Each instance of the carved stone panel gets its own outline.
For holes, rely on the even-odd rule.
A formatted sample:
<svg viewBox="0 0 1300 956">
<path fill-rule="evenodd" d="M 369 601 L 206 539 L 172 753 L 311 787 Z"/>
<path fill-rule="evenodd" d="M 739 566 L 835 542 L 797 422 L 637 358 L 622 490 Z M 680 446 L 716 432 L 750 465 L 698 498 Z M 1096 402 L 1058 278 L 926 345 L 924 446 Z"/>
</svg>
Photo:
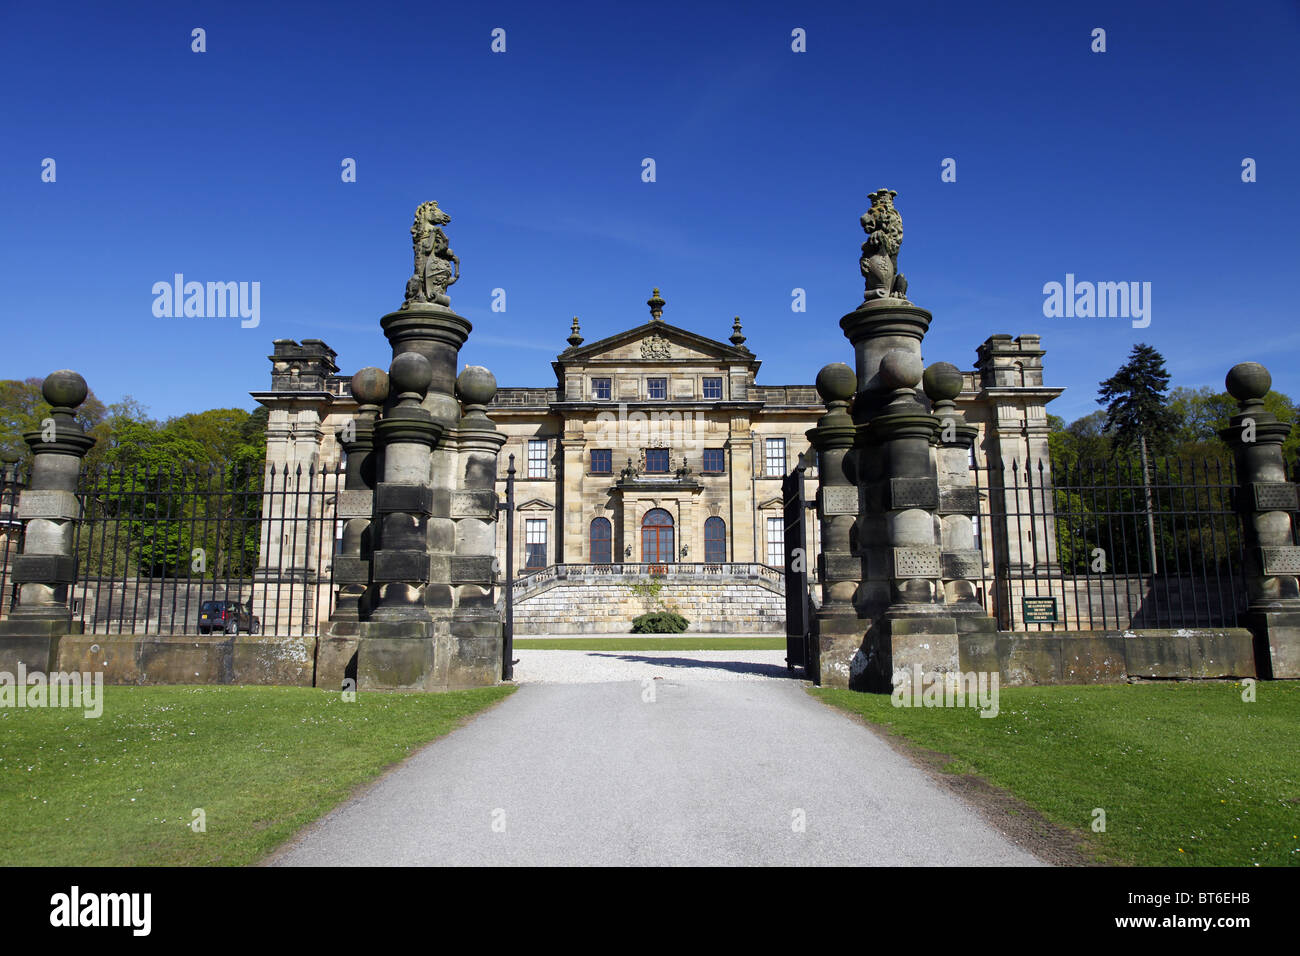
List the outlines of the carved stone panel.
<svg viewBox="0 0 1300 956">
<path fill-rule="evenodd" d="M 916 508 L 933 511 L 937 509 L 939 502 L 937 478 L 899 478 L 890 478 L 890 508 L 895 510 Z"/>
<path fill-rule="evenodd" d="M 941 577 L 940 549 L 936 548 L 913 547 L 909 548 L 893 548 L 894 578 L 936 578 Z"/>
<path fill-rule="evenodd" d="M 961 515 L 977 515 L 979 511 L 979 498 L 978 489 L 974 487 L 959 487 L 942 490 L 940 494 L 940 502 L 938 513 L 944 515 L 956 514 Z"/>
<path fill-rule="evenodd" d="M 1294 546 L 1272 547 L 1261 548 L 1261 563 L 1263 573 L 1267 575 L 1287 575 L 1300 574 L 1300 547 Z"/>
<path fill-rule="evenodd" d="M 983 561 L 981 552 L 974 549 L 967 550 L 946 552 L 942 553 L 943 577 L 950 580 L 965 580 L 978 579 L 983 571 Z"/>
<path fill-rule="evenodd" d="M 494 558 L 490 556 L 470 556 L 459 555 L 451 557 L 450 568 L 451 584 L 479 584 L 490 583 L 493 579 L 493 566 Z"/>
<path fill-rule="evenodd" d="M 1252 484 L 1254 494 L 1255 510 L 1260 511 L 1285 511 L 1292 512 L 1300 510 L 1297 493 L 1297 485 L 1287 482 L 1257 482 Z"/>
<path fill-rule="evenodd" d="M 26 489 L 20 494 L 17 512 L 18 519 L 31 519 L 36 518 L 58 520 L 77 519 L 80 515 L 80 505 L 77 497 L 73 492 L 54 490 L 36 490 Z"/>
<path fill-rule="evenodd" d="M 352 489 L 339 492 L 337 504 L 337 517 L 341 519 L 356 518 L 368 518 L 372 516 L 373 500 L 373 492 L 369 490 L 362 490 Z"/>
<path fill-rule="evenodd" d="M 641 354 L 643 358 L 653 360 L 667 360 L 672 356 L 668 341 L 660 335 L 654 334 L 644 339 L 641 343 Z"/>
<path fill-rule="evenodd" d="M 825 553 L 824 558 L 824 572 L 827 580 L 833 581 L 856 580 L 860 579 L 862 572 L 862 565 L 860 557 L 842 553 Z"/>
<path fill-rule="evenodd" d="M 820 489 L 822 500 L 822 516 L 849 515 L 856 515 L 858 511 L 859 492 L 856 486 L 824 486 Z"/>
<path fill-rule="evenodd" d="M 77 564 L 75 556 L 67 555 L 20 554 L 13 559 L 12 568 L 12 580 L 16 583 L 72 584 L 77 580 Z"/>
<path fill-rule="evenodd" d="M 433 515 L 433 489 L 424 486 L 389 482 L 378 483 L 375 491 L 376 497 L 376 511 L 380 514 L 398 512 L 402 512 L 420 515 Z"/>
<path fill-rule="evenodd" d="M 365 585 L 369 583 L 370 568 L 368 561 L 352 555 L 336 555 L 333 560 L 333 580 L 336 585 Z"/>
<path fill-rule="evenodd" d="M 493 489 L 482 490 L 452 491 L 450 517 L 454 519 L 459 518 L 472 518 L 491 519 L 495 517 L 498 500 L 497 494 Z"/>
</svg>

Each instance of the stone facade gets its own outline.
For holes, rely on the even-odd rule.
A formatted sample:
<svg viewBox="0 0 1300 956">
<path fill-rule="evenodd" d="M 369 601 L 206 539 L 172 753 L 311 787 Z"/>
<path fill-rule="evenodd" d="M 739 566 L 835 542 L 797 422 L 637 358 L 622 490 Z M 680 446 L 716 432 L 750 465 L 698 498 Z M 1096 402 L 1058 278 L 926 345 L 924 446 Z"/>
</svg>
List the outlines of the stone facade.
<svg viewBox="0 0 1300 956">
<path fill-rule="evenodd" d="M 497 491 L 503 501 L 509 457 L 515 456 L 515 569 L 520 576 L 549 566 L 613 563 L 759 563 L 782 566 L 781 480 L 803 456 L 808 465 L 806 494 L 815 501 L 818 487 L 817 465 L 806 434 L 826 411 L 813 385 L 760 385 L 760 359 L 748 346 L 737 317 L 725 342 L 664 321 L 665 301 L 654 291 L 648 322 L 587 344 L 574 318 L 567 343 L 551 363 L 556 384 L 499 388 L 486 413 L 507 440 L 498 458 Z M 1043 385 L 1043 354 L 1038 335 L 997 335 L 978 347 L 976 369 L 965 371 L 955 405 L 975 432 L 976 461 L 1046 456 L 1046 405 L 1063 391 Z M 335 435 L 357 412 L 348 377 L 338 374 L 335 352 L 319 340 L 274 342 L 271 390 L 251 393 L 270 410 L 267 451 L 269 465 L 312 464 L 329 474 L 339 463 L 341 449 Z M 505 525 L 496 527 L 496 556 L 505 567 Z M 818 522 L 809 522 L 809 552 L 821 551 Z M 328 581 L 327 566 L 315 569 Z"/>
</svg>

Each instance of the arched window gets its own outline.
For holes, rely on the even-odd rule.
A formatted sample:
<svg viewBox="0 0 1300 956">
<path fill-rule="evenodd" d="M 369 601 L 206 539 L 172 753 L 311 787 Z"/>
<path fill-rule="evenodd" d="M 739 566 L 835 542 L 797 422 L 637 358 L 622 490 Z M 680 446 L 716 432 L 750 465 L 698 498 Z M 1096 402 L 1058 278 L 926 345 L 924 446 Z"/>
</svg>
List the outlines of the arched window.
<svg viewBox="0 0 1300 956">
<path fill-rule="evenodd" d="M 674 523 L 671 514 L 667 510 L 655 508 L 646 513 L 642 525 L 642 559 L 644 563 L 660 564 L 673 563 L 677 559 L 674 544 Z"/>
<path fill-rule="evenodd" d="M 597 564 L 607 564 L 612 563 L 612 530 L 610 521 L 603 517 L 598 517 L 592 520 L 590 527 L 590 563 Z"/>
<path fill-rule="evenodd" d="M 726 526 L 722 518 L 713 515 L 704 522 L 705 563 L 724 563 L 726 559 Z"/>
</svg>

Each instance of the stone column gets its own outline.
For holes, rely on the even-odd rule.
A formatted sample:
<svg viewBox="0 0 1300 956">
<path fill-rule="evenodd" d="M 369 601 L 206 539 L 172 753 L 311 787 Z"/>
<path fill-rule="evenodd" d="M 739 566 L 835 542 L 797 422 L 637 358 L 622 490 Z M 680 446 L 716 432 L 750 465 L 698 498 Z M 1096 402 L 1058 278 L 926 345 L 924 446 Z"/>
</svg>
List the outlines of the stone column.
<svg viewBox="0 0 1300 956">
<path fill-rule="evenodd" d="M 451 516 L 455 524 L 455 550 L 451 560 L 451 583 L 454 589 L 455 604 L 447 641 L 439 640 L 439 685 L 449 688 L 480 686 L 496 683 L 502 673 L 504 635 L 501 616 L 497 610 L 494 590 L 499 570 L 494 552 L 499 501 L 495 486 L 498 457 L 506 438 L 486 415 L 486 407 L 496 393 L 496 379 L 487 368 L 469 365 L 457 376 L 456 389 L 465 411 L 454 436 L 459 455 L 458 485 L 452 492 Z"/>
<path fill-rule="evenodd" d="M 822 595 L 821 605 L 816 612 L 821 681 L 838 686 L 849 685 L 849 664 L 862 642 L 862 631 L 853 600 L 862 579 L 862 563 L 856 552 L 855 527 L 860 509 L 859 489 L 856 484 L 852 452 L 856 431 L 849 410 L 856 386 L 854 370 L 844 363 L 831 363 L 818 372 L 816 387 L 828 410 L 806 434 L 817 455 L 819 482 L 816 501 L 821 547 L 816 560 Z"/>
<path fill-rule="evenodd" d="M 559 438 L 561 471 L 556 484 L 558 490 L 556 531 L 561 537 L 559 552 L 561 561 L 567 564 L 584 563 L 584 543 L 587 537 L 584 527 L 582 488 L 583 481 L 585 438 L 580 434 L 573 434 L 566 432 Z M 580 429 L 581 423 L 574 423 Z"/>
<path fill-rule="evenodd" d="M 459 279 L 460 262 L 441 227 L 452 220 L 434 201 L 418 206 L 411 232 L 415 265 L 402 306 L 379 322 L 394 351 L 390 377 L 394 391 L 374 432 L 382 455 L 384 479 L 376 486 L 375 517 L 380 526 L 372 576 L 380 591 L 368 621 L 362 621 L 358 661 L 359 688 L 440 690 L 469 683 L 494 684 L 501 674 L 499 654 L 493 668 L 482 665 L 494 638 L 478 618 L 490 610 L 492 531 L 464 521 L 487 521 L 481 504 L 491 497 L 491 517 L 495 519 L 495 454 L 501 443 L 494 428 L 485 427 L 481 408 L 495 393 L 495 382 L 475 371 L 464 380 L 467 424 L 456 394 L 459 353 L 473 327 L 451 309 L 447 289 Z M 453 511 L 453 494 L 471 493 L 459 499 L 463 513 Z"/>
<path fill-rule="evenodd" d="M 426 689 L 434 667 L 434 618 L 426 604 L 426 592 L 430 584 L 433 495 L 431 484 L 431 454 L 444 432 L 424 406 L 432 375 L 431 365 L 423 355 L 413 351 L 397 354 L 390 368 L 390 406 L 373 430 L 383 458 L 382 479 L 375 485 L 373 529 L 378 527 L 377 545 L 373 555 L 372 574 L 377 591 L 369 620 L 361 628 L 357 668 L 358 689 Z"/>
<path fill-rule="evenodd" d="M 921 343 L 933 316 L 907 299 L 907 282 L 898 271 L 897 258 L 904 231 L 889 190 L 880 190 L 871 195 L 872 207 L 860 220 L 868 236 L 859 265 L 867 284 L 863 304 L 840 320 L 840 327 L 855 349 L 857 385 L 853 419 L 857 427 L 853 462 L 863 507 L 856 526 L 864 576 L 855 596 L 855 608 L 867 627 L 861 647 L 847 665 L 849 688 L 884 693 L 893 689 L 896 674 L 910 675 L 916 667 L 931 680 L 960 670 L 958 628 L 943 585 L 939 488 L 935 447 L 940 437 L 941 423 L 919 399 L 917 388 L 922 379 Z M 835 681 L 845 669 L 842 660 L 834 668 Z M 823 663 L 823 680 L 831 676 Z"/>
<path fill-rule="evenodd" d="M 375 449 L 375 422 L 381 406 L 389 394 L 389 375 L 380 369 L 369 366 L 353 375 L 351 386 L 353 396 L 359 404 L 357 416 L 338 429 L 338 441 L 348 456 L 343 490 L 339 491 L 337 517 L 344 522 L 342 549 L 333 559 L 333 577 L 338 590 L 329 627 L 317 646 L 316 687 L 339 687 L 347 677 L 356 678 L 349 664 L 356 653 L 360 621 L 367 618 L 376 595 L 370 571 L 374 549 L 372 524 L 378 456 Z"/>
<path fill-rule="evenodd" d="M 637 519 L 638 502 L 629 492 L 624 491 L 622 495 L 622 531 L 621 548 L 616 558 L 616 563 L 639 563 L 642 559 L 639 525 Z"/>
<path fill-rule="evenodd" d="M 1262 400 L 1271 387 L 1271 375 L 1264 366 L 1250 361 L 1233 366 L 1226 378 L 1226 389 L 1239 404 L 1239 411 L 1220 434 L 1233 450 L 1237 471 L 1236 506 L 1242 518 L 1245 556 L 1245 573 L 1249 602 L 1245 623 L 1254 635 L 1257 675 L 1266 678 L 1300 678 L 1300 548 L 1294 545 L 1293 515 L 1299 508 L 1296 484 L 1287 481 L 1282 445 L 1293 427 L 1265 410 Z"/>
<path fill-rule="evenodd" d="M 729 548 L 732 561 L 738 563 L 756 562 L 755 545 L 755 522 L 759 520 L 753 475 L 753 453 L 754 441 L 747 418 L 732 418 L 727 446 L 729 452 L 734 521 L 729 531 L 733 547 Z"/>
<path fill-rule="evenodd" d="M 17 517 L 26 523 L 22 552 L 13 561 L 12 577 L 19 588 L 18 601 L 5 621 L 0 621 L 0 669 L 14 674 L 21 663 L 29 673 L 57 670 L 58 648 L 62 635 L 81 632 L 81 625 L 72 623 L 69 596 L 77 574 L 76 529 L 81 513 L 77 490 L 82 460 L 95 442 L 75 419 L 76 410 L 89 394 L 84 378 L 72 370 L 59 370 L 47 376 L 42 385 L 42 395 L 51 407 L 51 416 L 41 423 L 42 428 L 22 435 L 34 455 L 29 484 L 19 502 Z"/>
<path fill-rule="evenodd" d="M 985 612 L 978 593 L 978 583 L 983 577 L 983 555 L 975 536 L 972 517 L 979 514 L 978 490 L 972 479 L 970 464 L 971 449 L 978 435 L 979 428 L 966 422 L 955 401 L 961 390 L 963 379 L 961 371 L 953 364 L 940 362 L 930 365 L 923 375 L 923 386 L 940 426 L 936 447 L 939 494 L 938 520 L 944 597 L 961 633 L 973 632 L 992 633 L 997 625 Z"/>
<path fill-rule="evenodd" d="M 1016 576 L 1051 575 L 1058 573 L 1052 506 L 1049 435 L 1046 406 L 1064 390 L 1043 386 L 1043 351 L 1038 335 L 990 335 L 977 349 L 977 375 L 980 399 L 988 405 L 983 449 L 990 467 L 990 511 L 997 526 L 993 530 L 994 562 L 1012 568 Z M 1031 480 L 1033 487 L 1032 495 L 1026 484 Z"/>
</svg>

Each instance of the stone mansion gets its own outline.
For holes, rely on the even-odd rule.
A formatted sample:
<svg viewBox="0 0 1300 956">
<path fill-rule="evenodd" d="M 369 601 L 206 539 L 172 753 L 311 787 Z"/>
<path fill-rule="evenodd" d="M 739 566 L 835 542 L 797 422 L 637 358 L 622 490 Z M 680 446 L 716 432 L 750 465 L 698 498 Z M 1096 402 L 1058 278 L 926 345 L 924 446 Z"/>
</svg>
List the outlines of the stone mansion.
<svg viewBox="0 0 1300 956">
<path fill-rule="evenodd" d="M 817 488 L 816 462 L 805 434 L 826 411 L 812 384 L 760 384 L 760 358 L 747 345 L 739 317 L 734 319 L 725 342 L 663 320 L 666 303 L 656 288 L 648 302 L 649 320 L 597 341 L 586 342 L 574 317 L 566 346 L 552 361 L 553 383 L 499 387 L 487 413 L 508 439 L 499 456 L 498 490 L 504 502 L 507 463 L 512 455 L 516 471 L 515 566 L 518 574 L 557 566 L 635 564 L 758 564 L 780 569 L 784 561 L 781 480 L 805 455 L 808 499 L 813 501 Z M 335 432 L 357 413 L 348 375 L 339 374 L 335 352 L 319 339 L 274 341 L 270 390 L 251 394 L 268 409 L 267 462 L 275 467 L 313 464 L 332 472 L 342 454 Z M 993 335 L 977 347 L 975 368 L 966 372 L 957 407 L 979 431 L 973 454 L 978 462 L 1047 457 L 1046 405 L 1063 391 L 1043 386 L 1043 351 L 1038 335 Z M 498 522 L 498 556 L 504 569 L 505 525 Z M 808 522 L 810 554 L 819 552 L 815 521 Z M 686 323 L 700 329 L 707 323 L 694 318 Z"/>
</svg>

